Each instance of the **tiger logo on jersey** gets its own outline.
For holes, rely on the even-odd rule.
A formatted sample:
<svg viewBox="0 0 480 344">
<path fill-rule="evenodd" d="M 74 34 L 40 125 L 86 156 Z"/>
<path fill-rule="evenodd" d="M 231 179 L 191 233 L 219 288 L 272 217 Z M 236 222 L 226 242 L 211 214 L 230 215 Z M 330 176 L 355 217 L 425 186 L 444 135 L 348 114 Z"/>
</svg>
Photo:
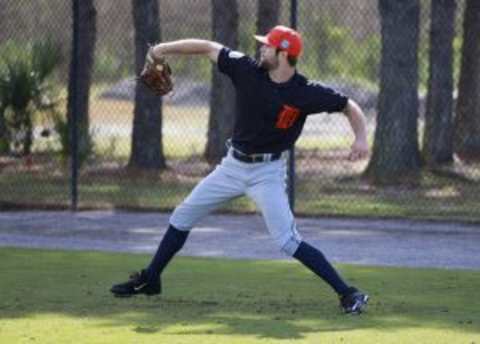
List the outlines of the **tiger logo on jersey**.
<svg viewBox="0 0 480 344">
<path fill-rule="evenodd" d="M 293 126 L 300 114 L 300 109 L 287 105 L 283 105 L 283 106 L 277 117 L 276 128 L 281 129 L 287 129 Z"/>
</svg>

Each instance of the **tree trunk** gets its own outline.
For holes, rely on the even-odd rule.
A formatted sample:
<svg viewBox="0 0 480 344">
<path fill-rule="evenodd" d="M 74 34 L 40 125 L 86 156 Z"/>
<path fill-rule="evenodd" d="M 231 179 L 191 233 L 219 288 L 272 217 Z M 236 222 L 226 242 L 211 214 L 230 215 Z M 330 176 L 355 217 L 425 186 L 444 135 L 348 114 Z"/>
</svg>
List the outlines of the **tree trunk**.
<svg viewBox="0 0 480 344">
<path fill-rule="evenodd" d="M 7 130 L 5 118 L 5 113 L 6 109 L 4 108 L 3 104 L 0 104 L 0 154 L 3 154 L 8 153 L 9 149 L 9 143 Z"/>
<path fill-rule="evenodd" d="M 77 125 L 79 129 L 78 138 L 78 144 L 79 156 L 86 156 L 91 146 L 91 139 L 89 136 L 89 99 L 93 65 L 94 65 L 94 59 L 96 36 L 96 17 L 97 13 L 94 4 L 94 0 L 79 0 L 79 12 L 78 16 L 79 20 L 78 27 L 78 48 L 76 52 L 77 57 L 72 55 L 72 62 L 70 66 L 70 72 L 68 96 L 68 115 L 69 126 L 72 125 L 73 111 L 77 109 Z M 74 70 L 73 58 L 76 58 L 79 63 L 77 63 L 78 69 L 76 72 L 77 78 L 73 80 Z M 73 93 L 75 89 L 76 103 L 77 104 L 73 104 Z"/>
<path fill-rule="evenodd" d="M 423 156 L 425 161 L 428 166 L 435 166 L 453 163 L 453 40 L 455 32 L 454 22 L 455 16 L 456 4 L 455 0 L 437 0 L 432 2 L 431 9 L 430 57 L 430 66 L 425 121 L 425 129 L 423 143 Z"/>
<path fill-rule="evenodd" d="M 460 77 L 458 89 L 458 96 L 454 129 L 454 150 L 460 159 L 466 162 L 480 161 L 480 57 L 480 1 L 476 0 L 467 0 L 464 17 L 463 30 L 463 41 L 461 67 Z"/>
<path fill-rule="evenodd" d="M 420 8 L 418 0 L 379 0 L 379 8 L 381 17 L 382 51 L 380 77 L 380 91 L 378 103 L 377 128 L 376 127 L 372 158 L 364 174 L 373 184 L 396 184 L 416 182 L 419 175 L 421 161 L 418 143 L 418 131 L 417 127 L 418 111 L 418 64 L 417 59 L 419 28 L 419 16 Z"/>
<path fill-rule="evenodd" d="M 278 24 L 279 20 L 279 16 L 281 11 L 281 5 L 280 0 L 261 0 L 263 1 L 258 1 L 257 14 L 256 30 L 257 34 L 264 35 L 268 33 L 268 31 Z M 257 42 L 256 45 L 256 58 L 260 57 L 259 56 L 261 43 Z"/>
<path fill-rule="evenodd" d="M 205 158 L 211 164 L 218 163 L 225 154 L 226 151 L 225 142 L 232 134 L 235 109 L 236 105 L 235 98 L 235 91 L 232 83 L 227 77 L 219 72 L 216 66 L 214 66 L 212 77 L 212 89 L 210 97 L 210 109 L 207 144 L 205 151 Z M 238 45 L 238 30 L 239 20 L 238 5 L 236 0 L 212 0 L 213 23 L 213 40 L 221 43 L 235 50 Z"/>
<path fill-rule="evenodd" d="M 129 167 L 144 169 L 164 169 L 166 165 L 162 144 L 162 101 L 161 97 L 155 95 L 143 85 L 143 83 L 138 82 L 135 87 L 135 99 L 131 154 L 129 162 Z M 149 44 L 155 44 L 161 40 L 159 16 L 159 8 L 157 0 L 132 0 L 132 7 L 135 32 L 135 67 L 136 75 L 140 74 L 145 62 L 145 57 L 148 50 Z"/>
<path fill-rule="evenodd" d="M 32 119 L 33 113 L 28 110 L 25 110 L 24 119 L 24 124 L 23 122 L 25 133 L 25 137 L 23 140 L 23 155 L 26 156 L 30 155 L 33 142 L 33 128 Z"/>
<path fill-rule="evenodd" d="M 5 119 L 5 107 L 4 109 L 5 104 L 2 104 L 0 99 L 0 154 L 8 153 L 8 144 L 7 129 Z M 0 7 L 0 41 L 6 41 L 8 36 L 7 31 L 8 26 L 5 25 L 6 17 L 6 5 Z"/>
</svg>

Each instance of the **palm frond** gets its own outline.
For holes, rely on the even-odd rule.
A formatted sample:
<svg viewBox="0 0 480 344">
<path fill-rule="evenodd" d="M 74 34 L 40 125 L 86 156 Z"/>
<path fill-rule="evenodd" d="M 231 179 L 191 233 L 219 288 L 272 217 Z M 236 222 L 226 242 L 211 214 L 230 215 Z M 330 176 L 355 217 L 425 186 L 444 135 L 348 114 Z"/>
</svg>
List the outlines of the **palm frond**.
<svg viewBox="0 0 480 344">
<path fill-rule="evenodd" d="M 35 76 L 30 64 L 26 61 L 22 60 L 17 60 L 8 62 L 7 69 L 7 79 L 10 97 L 10 106 L 16 111 L 21 111 L 27 108 L 35 95 L 36 91 L 37 83 Z"/>
<path fill-rule="evenodd" d="M 32 68 L 36 75 L 38 79 L 39 83 L 44 82 L 46 78 L 50 76 L 54 70 L 59 64 L 61 61 L 61 51 L 59 45 L 55 43 L 50 38 L 45 41 L 35 42 L 32 47 L 32 52 L 31 56 L 32 60 Z"/>
</svg>

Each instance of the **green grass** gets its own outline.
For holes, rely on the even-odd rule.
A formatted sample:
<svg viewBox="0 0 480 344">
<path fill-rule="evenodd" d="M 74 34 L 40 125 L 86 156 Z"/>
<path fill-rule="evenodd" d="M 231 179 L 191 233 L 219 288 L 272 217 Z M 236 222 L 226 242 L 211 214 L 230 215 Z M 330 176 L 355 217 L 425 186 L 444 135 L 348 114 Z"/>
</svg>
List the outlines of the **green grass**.
<svg viewBox="0 0 480 344">
<path fill-rule="evenodd" d="M 55 251 L 1 248 L 0 253 L 0 267 L 2 274 L 0 281 L 0 338 L 2 343 L 213 343 L 433 343 L 480 343 L 480 302 L 476 297 L 480 276 L 480 272 L 427 269 L 413 269 L 342 265 L 337 267 L 352 282 L 369 291 L 372 297 L 368 312 L 359 317 L 346 316 L 340 313 L 336 298 L 331 290 L 314 275 L 295 262 L 275 261 L 240 261 L 180 257 L 173 261 L 163 276 L 164 295 L 149 298 L 142 296 L 130 299 L 115 299 L 107 292 L 111 284 L 126 278 L 126 272 L 142 267 L 150 258 L 142 255 Z"/>
<path fill-rule="evenodd" d="M 141 209 L 171 210 L 185 198 L 197 183 L 190 181 L 179 182 L 174 180 L 164 180 L 160 177 L 132 178 L 121 174 L 116 176 L 99 176 L 86 179 L 80 178 L 79 193 L 79 207 L 83 209 L 105 209 L 118 208 Z M 23 205 L 33 207 L 67 207 L 70 203 L 70 187 L 69 180 L 65 177 L 40 176 L 25 173 L 7 176 L 0 174 L 0 187 L 4 191 L 0 196 L 0 203 L 6 204 Z M 245 198 L 243 198 L 225 205 L 224 209 L 242 212 L 255 210 L 253 204 Z"/>
<path fill-rule="evenodd" d="M 480 184 L 471 184 L 453 183 L 447 179 L 432 177 L 425 177 L 425 182 L 421 187 L 413 189 L 402 189 L 394 188 L 376 189 L 362 186 L 357 177 L 346 180 L 338 180 L 332 177 L 315 175 L 305 177 L 297 183 L 295 208 L 298 215 L 319 216 L 333 216 L 386 217 L 475 222 L 480 221 L 479 201 Z M 81 176 L 79 188 L 79 208 L 84 209 L 101 209 L 122 208 L 170 211 L 185 198 L 197 183 L 201 176 L 185 177 L 176 174 L 175 169 L 162 173 L 157 173 L 143 176 L 129 175 L 127 171 L 120 169 L 105 174 Z M 70 200 L 69 179 L 64 175 L 55 175 L 24 172 L 15 174 L 0 174 L 0 203 L 38 207 L 59 206 L 68 207 Z M 222 210 L 230 212 L 256 212 L 255 204 L 246 198 L 241 198 L 223 205 Z"/>
<path fill-rule="evenodd" d="M 425 173 L 420 186 L 413 188 L 392 187 L 376 188 L 363 184 L 358 177 L 346 178 L 346 180 L 336 180 L 334 177 L 331 183 L 317 183 L 314 178 L 301 181 L 297 184 L 297 191 L 298 199 L 296 208 L 299 213 L 306 214 L 316 214 L 338 216 L 381 217 L 409 218 L 414 219 L 453 221 L 476 222 L 480 221 L 479 197 L 480 193 L 480 184 L 465 183 Z"/>
</svg>

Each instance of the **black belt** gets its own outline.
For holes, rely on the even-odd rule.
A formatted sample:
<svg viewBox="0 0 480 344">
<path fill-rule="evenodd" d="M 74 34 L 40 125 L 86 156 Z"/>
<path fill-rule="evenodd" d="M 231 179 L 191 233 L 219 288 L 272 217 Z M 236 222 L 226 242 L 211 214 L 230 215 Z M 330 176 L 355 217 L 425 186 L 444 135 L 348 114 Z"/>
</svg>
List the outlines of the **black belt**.
<svg viewBox="0 0 480 344">
<path fill-rule="evenodd" d="M 233 157 L 240 161 L 248 163 L 255 163 L 273 161 L 280 159 L 282 155 L 282 153 L 278 153 L 254 154 L 250 154 L 252 155 L 245 154 L 232 147 L 231 148 Z"/>
</svg>

